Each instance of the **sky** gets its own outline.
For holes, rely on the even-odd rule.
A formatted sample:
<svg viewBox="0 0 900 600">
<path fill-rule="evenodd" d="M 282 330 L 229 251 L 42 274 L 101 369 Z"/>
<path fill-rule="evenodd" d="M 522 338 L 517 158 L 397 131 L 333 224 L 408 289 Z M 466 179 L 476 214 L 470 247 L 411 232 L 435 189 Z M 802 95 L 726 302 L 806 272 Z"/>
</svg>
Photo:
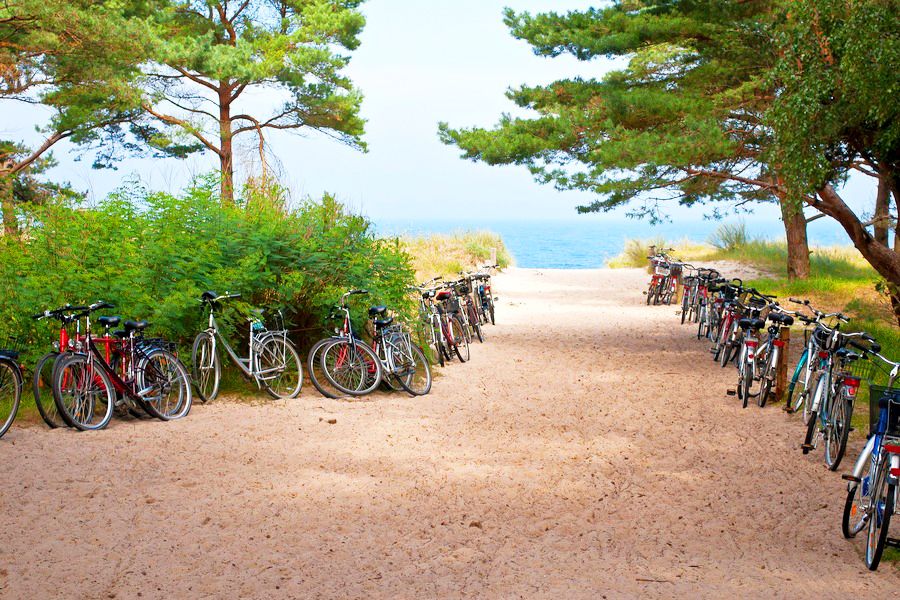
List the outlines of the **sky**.
<svg viewBox="0 0 900 600">
<path fill-rule="evenodd" d="M 551 186 L 537 184 L 524 166 L 490 166 L 461 159 L 457 147 L 442 145 L 437 136 L 438 123 L 445 120 L 452 127 L 491 127 L 503 113 L 526 115 L 503 95 L 509 87 L 540 85 L 575 76 L 599 78 L 618 64 L 602 58 L 582 63 L 567 55 L 554 58 L 536 57 L 527 43 L 513 38 L 502 21 L 504 6 L 533 13 L 587 9 L 589 3 L 564 0 L 459 0 L 452 2 L 393 0 L 369 0 L 361 6 L 368 21 L 346 73 L 365 96 L 361 115 L 367 120 L 365 138 L 369 151 L 364 154 L 323 135 L 279 132 L 268 135 L 270 149 L 279 162 L 282 180 L 295 199 L 330 193 L 376 222 L 469 217 L 474 221 L 507 218 L 548 219 L 575 218 L 575 206 L 591 202 L 594 196 L 581 192 L 558 192 Z M 136 179 L 153 189 L 177 192 L 193 177 L 219 167 L 211 152 L 184 160 L 136 159 L 122 161 L 117 170 L 91 170 L 89 158 L 75 163 L 71 146 L 60 144 L 53 152 L 60 164 L 50 175 L 57 180 L 67 180 L 94 200 L 102 198 L 128 180 Z M 3 137 L 28 138 L 29 122 L 39 120 L 39 109 L 31 109 L 27 116 L 13 119 L 22 126 L 17 129 L 7 121 Z M 850 195 L 854 206 L 871 205 L 875 191 L 860 183 Z M 669 213 L 674 221 L 701 220 L 704 211 L 673 206 Z M 757 217 L 778 218 L 774 206 L 757 210 Z M 625 211 L 619 210 L 611 218 L 622 218 Z"/>
</svg>

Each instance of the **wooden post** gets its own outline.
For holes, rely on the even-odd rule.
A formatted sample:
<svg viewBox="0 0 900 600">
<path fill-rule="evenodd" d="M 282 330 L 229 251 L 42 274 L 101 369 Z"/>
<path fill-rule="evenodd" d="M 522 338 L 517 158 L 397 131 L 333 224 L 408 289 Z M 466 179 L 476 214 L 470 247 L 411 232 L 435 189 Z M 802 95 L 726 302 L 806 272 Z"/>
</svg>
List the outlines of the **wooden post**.
<svg viewBox="0 0 900 600">
<path fill-rule="evenodd" d="M 490 253 L 490 264 L 492 265 L 496 265 L 497 263 L 497 249 L 495 248 L 491 248 Z"/>
<path fill-rule="evenodd" d="M 789 402 L 789 399 L 785 397 L 788 387 L 788 378 L 787 374 L 790 345 L 790 327 L 781 327 L 781 340 L 785 343 L 781 350 L 781 357 L 777 369 L 775 387 L 775 397 L 777 401 L 782 401 Z"/>
</svg>

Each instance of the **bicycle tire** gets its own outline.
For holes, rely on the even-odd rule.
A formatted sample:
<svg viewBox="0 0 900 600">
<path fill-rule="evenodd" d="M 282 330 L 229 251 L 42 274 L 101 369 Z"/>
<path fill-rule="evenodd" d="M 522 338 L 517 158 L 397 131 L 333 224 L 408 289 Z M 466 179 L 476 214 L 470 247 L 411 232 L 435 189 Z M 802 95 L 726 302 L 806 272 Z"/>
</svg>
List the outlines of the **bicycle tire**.
<svg viewBox="0 0 900 600">
<path fill-rule="evenodd" d="M 436 363 L 443 367 L 445 366 L 445 358 L 443 346 L 441 339 L 441 333 L 440 326 L 432 323 L 432 332 L 433 342 L 431 342 L 430 347 L 431 352 L 433 352 L 436 359 L 432 364 Z"/>
<path fill-rule="evenodd" d="M 158 348 L 149 351 L 139 364 L 137 387 L 143 392 L 140 396 L 142 401 L 142 407 L 153 417 L 165 421 L 182 418 L 189 413 L 192 403 L 192 393 L 190 379 L 187 369 L 174 354 L 162 348 Z"/>
<path fill-rule="evenodd" d="M 851 481 L 848 485 L 848 492 L 842 517 L 842 533 L 845 538 L 849 539 L 856 536 L 866 526 L 868 518 L 868 512 L 870 505 L 870 498 L 872 487 L 878 467 L 872 460 L 868 458 L 869 472 L 863 476 L 859 482 Z"/>
<path fill-rule="evenodd" d="M 750 389 L 752 381 L 752 367 L 746 359 L 743 362 L 743 367 L 740 379 L 740 387 L 742 391 L 741 398 L 742 408 L 747 408 L 750 395 Z"/>
<path fill-rule="evenodd" d="M 53 385 L 54 399 L 60 414 L 69 425 L 81 431 L 102 429 L 107 426 L 112 416 L 116 395 L 112 382 L 102 366 L 97 366 L 84 354 L 73 354 L 67 355 L 55 370 Z"/>
<path fill-rule="evenodd" d="M 853 408 L 853 404 L 849 399 L 845 398 L 843 393 L 838 393 L 830 418 L 831 427 L 826 429 L 825 458 L 826 464 L 832 472 L 838 469 L 845 452 L 849 434 Z"/>
<path fill-rule="evenodd" d="M 18 366 L 11 360 L 3 358 L 0 361 L 0 438 L 8 431 L 16 417 L 20 405 L 22 389 L 24 384 L 23 376 Z"/>
<path fill-rule="evenodd" d="M 463 362 L 470 360 L 470 353 L 469 342 L 465 335 L 465 328 L 459 318 L 454 316 L 450 319 L 449 326 L 452 330 L 454 341 L 453 349 L 460 361 Z"/>
<path fill-rule="evenodd" d="M 488 309 L 489 311 L 490 321 L 492 325 L 495 325 L 495 309 L 493 299 L 492 297 L 489 297 Z"/>
<path fill-rule="evenodd" d="M 766 358 L 766 364 L 760 382 L 759 394 L 757 398 L 757 403 L 760 408 L 765 407 L 773 385 L 777 376 L 778 363 L 780 356 L 779 348 L 773 345 Z"/>
<path fill-rule="evenodd" d="M 654 295 L 655 291 L 655 286 L 653 282 L 651 280 L 646 296 L 646 305 L 650 305 Z"/>
<path fill-rule="evenodd" d="M 817 411 L 811 411 L 811 417 L 807 425 L 807 429 L 802 450 L 803 455 L 808 454 L 812 448 L 810 447 L 818 426 L 817 417 Z"/>
<path fill-rule="evenodd" d="M 396 374 L 394 376 L 402 387 L 409 393 L 414 396 L 420 396 L 429 393 L 432 385 L 432 373 L 424 354 L 417 345 L 410 343 L 407 348 L 401 349 L 402 360 L 403 364 L 399 368 L 412 371 L 405 374 Z"/>
<path fill-rule="evenodd" d="M 681 321 L 681 325 L 685 323 L 689 304 L 688 298 L 688 294 L 684 293 L 682 299 Z"/>
<path fill-rule="evenodd" d="M 894 508 L 895 485 L 887 482 L 886 474 L 889 466 L 886 460 L 879 471 L 871 493 L 872 505 L 868 525 L 865 559 L 867 568 L 872 571 L 876 570 L 881 559 L 888 533 L 889 525 Z"/>
<path fill-rule="evenodd" d="M 52 394 L 53 370 L 56 359 L 60 353 L 54 351 L 46 354 L 39 359 L 34 370 L 32 385 L 32 389 L 36 407 L 44 422 L 51 428 L 65 427 L 66 425 L 59 413 Z"/>
<path fill-rule="evenodd" d="M 825 386 L 824 373 L 817 373 L 816 382 L 814 386 L 812 386 L 812 393 L 805 396 L 803 410 L 803 421 L 805 425 L 809 423 L 811 414 L 813 413 L 812 408 L 814 404 L 818 407 L 822 407 L 822 402 L 821 397 L 817 404 L 816 401 L 819 396 L 819 385 Z"/>
<path fill-rule="evenodd" d="M 297 350 L 290 341 L 280 334 L 271 334 L 260 341 L 255 357 L 256 364 L 254 366 L 259 378 L 262 382 L 267 393 L 275 399 L 295 398 L 301 393 L 303 378 L 302 365 Z"/>
<path fill-rule="evenodd" d="M 192 375 L 193 384 L 197 392 L 197 397 L 204 403 L 214 400 L 218 394 L 221 378 L 221 365 L 212 335 L 204 331 L 197 335 L 193 342 L 191 355 Z"/>
<path fill-rule="evenodd" d="M 334 342 L 338 338 L 325 338 L 315 343 L 310 350 L 307 359 L 307 374 L 311 382 L 318 392 L 327 398 L 336 399 L 346 397 L 346 395 L 328 382 L 320 363 L 322 350 L 325 346 Z"/>
<path fill-rule="evenodd" d="M 381 382 L 383 375 L 381 363 L 379 359 L 369 347 L 358 341 L 351 342 L 342 338 L 327 346 L 321 351 L 320 363 L 324 374 L 329 383 L 343 393 L 355 396 L 365 395 L 375 390 Z"/>
</svg>

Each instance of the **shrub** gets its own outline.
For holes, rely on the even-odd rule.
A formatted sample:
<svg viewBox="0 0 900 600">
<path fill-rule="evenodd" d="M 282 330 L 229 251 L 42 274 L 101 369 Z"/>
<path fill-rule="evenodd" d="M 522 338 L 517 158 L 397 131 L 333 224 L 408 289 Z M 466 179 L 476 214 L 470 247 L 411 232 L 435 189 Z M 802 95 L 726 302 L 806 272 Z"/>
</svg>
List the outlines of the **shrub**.
<svg viewBox="0 0 900 600">
<path fill-rule="evenodd" d="M 30 227 L 23 239 L 7 238 L 0 239 L 0 283 L 5 291 L 0 318 L 26 339 L 26 359 L 33 364 L 55 337 L 53 323 L 35 323 L 28 316 L 47 308 L 105 300 L 116 304 L 115 315 L 150 320 L 154 332 L 187 344 L 204 325 L 199 296 L 204 290 L 241 292 L 242 300 L 225 305 L 221 322 L 227 331 L 246 327 L 248 307 L 286 308 L 288 326 L 295 331 L 318 327 L 341 294 L 351 288 L 369 288 L 370 296 L 358 297 L 356 310 L 361 316 L 368 305 L 382 303 L 407 313 L 413 309 L 404 288 L 414 281 L 408 255 L 395 239 L 377 238 L 368 219 L 349 212 L 331 196 L 306 201 L 290 211 L 270 193 L 267 197 L 253 197 L 265 191 L 250 190 L 237 206 L 220 204 L 217 181 L 202 177 L 180 195 L 149 191 L 131 184 L 92 208 L 60 202 L 28 208 Z"/>
</svg>

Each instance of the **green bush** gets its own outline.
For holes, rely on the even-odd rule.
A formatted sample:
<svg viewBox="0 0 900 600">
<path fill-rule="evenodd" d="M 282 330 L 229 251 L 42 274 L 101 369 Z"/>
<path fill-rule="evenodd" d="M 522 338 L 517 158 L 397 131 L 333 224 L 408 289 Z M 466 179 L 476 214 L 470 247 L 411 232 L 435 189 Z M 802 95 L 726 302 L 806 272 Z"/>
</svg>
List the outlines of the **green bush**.
<svg viewBox="0 0 900 600">
<path fill-rule="evenodd" d="M 53 323 L 35 322 L 28 317 L 47 308 L 105 300 L 116 304 L 116 310 L 105 313 L 150 320 L 153 332 L 188 345 L 204 324 L 199 297 L 204 290 L 241 292 L 242 300 L 226 304 L 220 321 L 231 334 L 246 332 L 248 307 L 286 308 L 288 325 L 293 333 L 318 338 L 327 313 L 343 292 L 353 288 L 370 289 L 370 295 L 358 297 L 354 309 L 361 319 L 367 305 L 381 303 L 408 313 L 412 308 L 404 287 L 414 281 L 407 254 L 395 239 L 377 238 L 368 219 L 350 213 L 330 195 L 288 210 L 278 190 L 245 192 L 237 206 L 220 204 L 217 180 L 203 177 L 178 196 L 129 185 L 95 207 L 74 206 L 62 201 L 28 209 L 29 226 L 23 238 L 0 238 L 0 282 L 5 292 L 0 317 L 12 333 L 22 335 L 25 362 L 32 365 L 58 335 Z"/>
</svg>

